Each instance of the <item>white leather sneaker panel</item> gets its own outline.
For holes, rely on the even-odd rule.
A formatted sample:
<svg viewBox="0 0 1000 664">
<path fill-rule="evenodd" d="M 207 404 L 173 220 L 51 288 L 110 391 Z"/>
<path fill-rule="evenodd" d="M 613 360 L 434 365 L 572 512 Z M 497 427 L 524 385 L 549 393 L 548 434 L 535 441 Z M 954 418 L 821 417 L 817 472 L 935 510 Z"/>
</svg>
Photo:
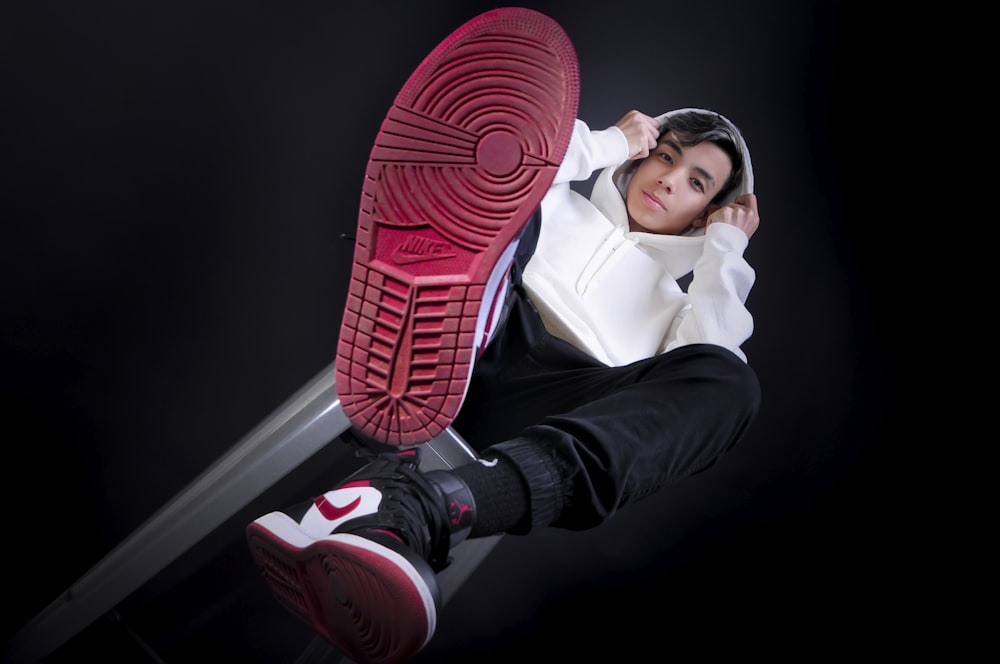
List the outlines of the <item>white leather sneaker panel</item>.
<svg viewBox="0 0 1000 664">
<path fill-rule="evenodd" d="M 316 538 L 327 536 L 347 520 L 375 513 L 382 499 L 382 492 L 370 486 L 347 486 L 327 492 L 315 500 L 301 521 L 301 528 Z"/>
</svg>

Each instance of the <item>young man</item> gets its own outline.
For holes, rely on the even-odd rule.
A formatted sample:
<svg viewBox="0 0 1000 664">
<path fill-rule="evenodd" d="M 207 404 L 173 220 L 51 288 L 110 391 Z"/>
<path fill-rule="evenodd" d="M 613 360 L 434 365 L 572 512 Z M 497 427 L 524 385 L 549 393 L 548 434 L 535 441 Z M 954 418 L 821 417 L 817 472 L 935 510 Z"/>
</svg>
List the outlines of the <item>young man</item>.
<svg viewBox="0 0 1000 664">
<path fill-rule="evenodd" d="M 464 539 L 502 533 L 525 534 L 542 525 L 576 530 L 596 527 L 627 505 L 708 467 L 740 440 L 759 409 L 759 384 L 740 347 L 752 332 L 752 318 L 744 305 L 755 276 L 742 255 L 759 223 L 749 153 L 739 130 L 718 113 L 690 108 L 653 117 L 632 110 L 608 130 L 594 131 L 576 117 L 577 74 L 575 54 L 564 32 L 551 19 L 530 10 L 513 8 L 490 11 L 459 28 L 428 57 L 403 88 L 377 138 L 364 187 L 355 262 L 338 352 L 338 392 L 357 430 L 401 450 L 380 455 L 341 485 L 297 509 L 264 515 L 248 526 L 249 546 L 272 591 L 286 608 L 357 662 L 403 661 L 419 651 L 434 634 L 439 597 L 435 573 L 447 567 L 449 550 Z M 419 471 L 420 446 L 451 424 L 482 458 L 450 471 Z M 569 187 L 601 170 L 589 200 Z M 677 281 L 691 274 L 686 290 Z"/>
</svg>

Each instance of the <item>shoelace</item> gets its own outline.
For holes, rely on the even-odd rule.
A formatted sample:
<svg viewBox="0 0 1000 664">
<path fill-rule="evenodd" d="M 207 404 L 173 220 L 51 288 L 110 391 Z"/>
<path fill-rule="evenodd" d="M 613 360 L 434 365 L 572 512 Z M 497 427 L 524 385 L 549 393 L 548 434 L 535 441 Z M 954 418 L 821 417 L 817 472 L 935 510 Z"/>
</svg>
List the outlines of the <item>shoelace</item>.
<svg viewBox="0 0 1000 664">
<path fill-rule="evenodd" d="M 397 453 L 377 453 L 359 444 L 357 448 L 358 455 L 370 459 L 373 464 L 363 476 L 371 480 L 380 480 L 385 503 L 378 513 L 352 520 L 338 530 L 342 532 L 364 530 L 390 530 L 399 536 L 437 571 L 444 569 L 449 563 L 448 554 L 450 550 L 450 528 L 442 494 L 436 488 L 418 469 L 419 454 L 405 458 Z"/>
</svg>

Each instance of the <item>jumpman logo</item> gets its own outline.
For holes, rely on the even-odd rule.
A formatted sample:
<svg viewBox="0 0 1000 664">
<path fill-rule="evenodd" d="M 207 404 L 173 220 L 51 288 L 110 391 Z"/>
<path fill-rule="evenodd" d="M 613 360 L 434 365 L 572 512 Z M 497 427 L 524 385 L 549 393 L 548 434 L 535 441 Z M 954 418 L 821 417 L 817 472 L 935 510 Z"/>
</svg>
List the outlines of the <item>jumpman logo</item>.
<svg viewBox="0 0 1000 664">
<path fill-rule="evenodd" d="M 472 513 L 474 509 L 469 506 L 456 500 L 452 500 L 449 505 L 449 511 L 451 518 L 451 524 L 456 527 L 461 521 L 463 516 L 467 513 Z"/>
</svg>

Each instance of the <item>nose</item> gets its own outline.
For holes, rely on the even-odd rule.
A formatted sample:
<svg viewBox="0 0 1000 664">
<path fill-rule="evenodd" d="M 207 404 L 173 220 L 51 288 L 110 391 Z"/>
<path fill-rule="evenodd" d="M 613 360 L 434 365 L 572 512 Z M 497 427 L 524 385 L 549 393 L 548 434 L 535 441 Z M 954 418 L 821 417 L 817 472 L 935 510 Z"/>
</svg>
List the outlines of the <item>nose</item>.
<svg viewBox="0 0 1000 664">
<path fill-rule="evenodd" d="M 672 178 L 670 172 L 665 172 L 657 178 L 657 184 L 668 192 L 672 192 Z"/>
</svg>

